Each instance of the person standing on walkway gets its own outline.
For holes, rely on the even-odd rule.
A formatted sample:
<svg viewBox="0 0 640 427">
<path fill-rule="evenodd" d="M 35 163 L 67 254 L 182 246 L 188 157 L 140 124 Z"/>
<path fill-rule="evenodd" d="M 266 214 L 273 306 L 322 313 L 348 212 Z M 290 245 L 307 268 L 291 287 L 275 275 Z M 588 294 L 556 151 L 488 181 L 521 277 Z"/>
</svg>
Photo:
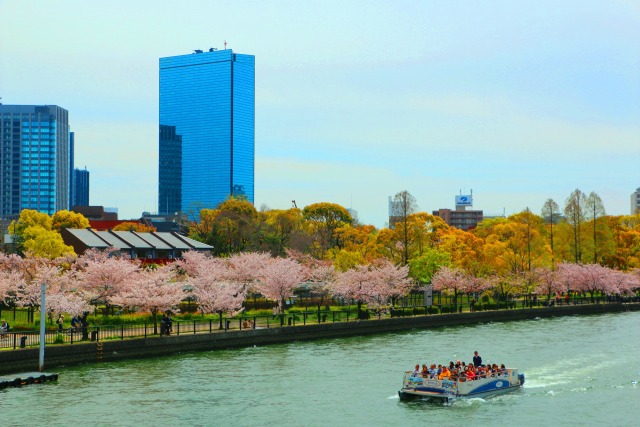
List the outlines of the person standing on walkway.
<svg viewBox="0 0 640 427">
<path fill-rule="evenodd" d="M 168 318 L 166 313 L 164 313 L 162 317 L 161 322 L 160 334 L 163 335 L 167 334 L 168 326 Z"/>
<path fill-rule="evenodd" d="M 62 333 L 64 320 L 64 317 L 61 313 L 57 321 L 58 329 L 58 333 Z"/>
</svg>

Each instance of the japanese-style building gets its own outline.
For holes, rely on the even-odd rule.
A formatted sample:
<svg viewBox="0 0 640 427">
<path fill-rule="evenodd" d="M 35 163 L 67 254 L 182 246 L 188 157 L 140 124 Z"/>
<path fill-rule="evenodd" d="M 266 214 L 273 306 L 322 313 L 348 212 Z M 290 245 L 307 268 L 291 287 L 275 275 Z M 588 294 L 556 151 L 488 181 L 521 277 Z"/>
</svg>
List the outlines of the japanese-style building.
<svg viewBox="0 0 640 427">
<path fill-rule="evenodd" d="M 71 229 L 67 228 L 60 231 L 65 243 L 73 247 L 77 255 L 82 255 L 87 249 L 101 249 L 116 248 L 120 253 L 128 255 L 132 258 L 144 259 L 158 261 L 165 261 L 180 258 L 185 251 L 195 251 L 210 252 L 214 247 L 173 232 L 151 232 L 117 231 L 110 230 L 102 231 L 97 231 L 90 228 L 84 229 Z"/>
</svg>

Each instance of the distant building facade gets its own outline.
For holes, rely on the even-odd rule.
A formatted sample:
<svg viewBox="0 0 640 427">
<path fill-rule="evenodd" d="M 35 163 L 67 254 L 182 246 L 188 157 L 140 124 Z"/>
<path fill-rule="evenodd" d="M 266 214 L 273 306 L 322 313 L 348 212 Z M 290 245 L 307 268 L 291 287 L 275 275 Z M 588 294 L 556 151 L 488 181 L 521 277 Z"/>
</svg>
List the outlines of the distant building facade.
<svg viewBox="0 0 640 427">
<path fill-rule="evenodd" d="M 631 196 L 630 200 L 631 202 L 631 213 L 632 215 L 638 213 L 640 213 L 640 187 L 636 189 L 636 190 Z"/>
<path fill-rule="evenodd" d="M 73 170 L 72 181 L 72 187 L 73 191 L 72 196 L 72 206 L 89 206 L 90 175 L 89 171 L 86 168 L 83 170 L 76 168 Z"/>
<path fill-rule="evenodd" d="M 173 214 L 182 210 L 182 137 L 176 134 L 176 127 L 172 126 L 160 125 L 159 138 L 159 185 L 158 214 L 163 215 Z"/>
<path fill-rule="evenodd" d="M 193 54 L 159 58 L 160 101 L 159 122 L 159 177 L 158 214 L 174 214 L 179 211 L 185 212 L 206 207 L 212 209 L 232 195 L 246 198 L 249 202 L 254 203 L 255 126 L 255 59 L 253 55 L 237 54 L 228 49 L 218 51 L 211 49 L 207 52 L 198 50 Z"/>
<path fill-rule="evenodd" d="M 468 210 L 467 208 L 473 206 L 473 199 L 472 194 L 469 195 L 460 195 L 455 197 L 455 210 L 447 209 L 440 209 L 432 212 L 434 216 L 438 216 L 444 220 L 448 225 L 466 231 L 470 230 L 476 227 L 478 223 L 483 220 L 483 210 Z"/>
<path fill-rule="evenodd" d="M 466 231 L 475 228 L 479 222 L 483 220 L 483 210 L 462 210 L 441 209 L 433 211 L 433 215 L 441 218 L 450 226 Z"/>
<path fill-rule="evenodd" d="M 118 214 L 116 210 L 115 213 L 112 209 L 101 206 L 78 205 L 71 208 L 73 212 L 82 214 L 86 218 L 89 220 L 118 221 Z"/>
<path fill-rule="evenodd" d="M 0 218 L 17 217 L 23 209 L 31 209 L 51 215 L 57 211 L 69 209 L 70 203 L 70 142 L 68 118 L 68 111 L 56 105 L 0 105 Z"/>
</svg>

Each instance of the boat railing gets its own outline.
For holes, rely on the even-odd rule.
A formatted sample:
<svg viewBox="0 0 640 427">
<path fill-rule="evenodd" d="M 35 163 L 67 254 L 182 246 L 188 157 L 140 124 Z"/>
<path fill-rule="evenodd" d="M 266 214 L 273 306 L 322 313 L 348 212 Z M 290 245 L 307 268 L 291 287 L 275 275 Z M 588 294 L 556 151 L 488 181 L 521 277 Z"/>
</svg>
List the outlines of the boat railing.
<svg viewBox="0 0 640 427">
<path fill-rule="evenodd" d="M 414 371 L 405 371 L 403 382 L 404 386 L 427 385 L 427 384 L 439 388 L 443 388 L 443 384 L 445 384 L 450 388 L 457 388 L 459 383 L 473 383 L 478 380 L 495 379 L 502 378 L 506 380 L 508 378 L 509 383 L 513 384 L 518 381 L 517 369 L 506 368 L 504 372 L 498 373 L 494 373 L 489 376 L 478 376 L 473 380 L 469 380 L 466 378 L 460 378 L 454 379 L 446 378 L 440 379 L 437 377 L 432 376 L 424 377 L 420 374 L 418 375 L 414 375 Z"/>
</svg>

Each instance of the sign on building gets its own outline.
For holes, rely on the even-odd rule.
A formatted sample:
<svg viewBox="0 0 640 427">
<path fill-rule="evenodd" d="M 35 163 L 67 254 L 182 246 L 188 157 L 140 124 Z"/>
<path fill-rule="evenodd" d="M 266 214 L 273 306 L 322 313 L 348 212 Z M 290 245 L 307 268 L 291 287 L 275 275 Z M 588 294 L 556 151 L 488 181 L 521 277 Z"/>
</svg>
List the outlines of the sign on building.
<svg viewBox="0 0 640 427">
<path fill-rule="evenodd" d="M 472 200 L 472 195 L 459 195 L 455 196 L 455 202 L 456 206 L 471 206 L 473 205 Z"/>
</svg>

